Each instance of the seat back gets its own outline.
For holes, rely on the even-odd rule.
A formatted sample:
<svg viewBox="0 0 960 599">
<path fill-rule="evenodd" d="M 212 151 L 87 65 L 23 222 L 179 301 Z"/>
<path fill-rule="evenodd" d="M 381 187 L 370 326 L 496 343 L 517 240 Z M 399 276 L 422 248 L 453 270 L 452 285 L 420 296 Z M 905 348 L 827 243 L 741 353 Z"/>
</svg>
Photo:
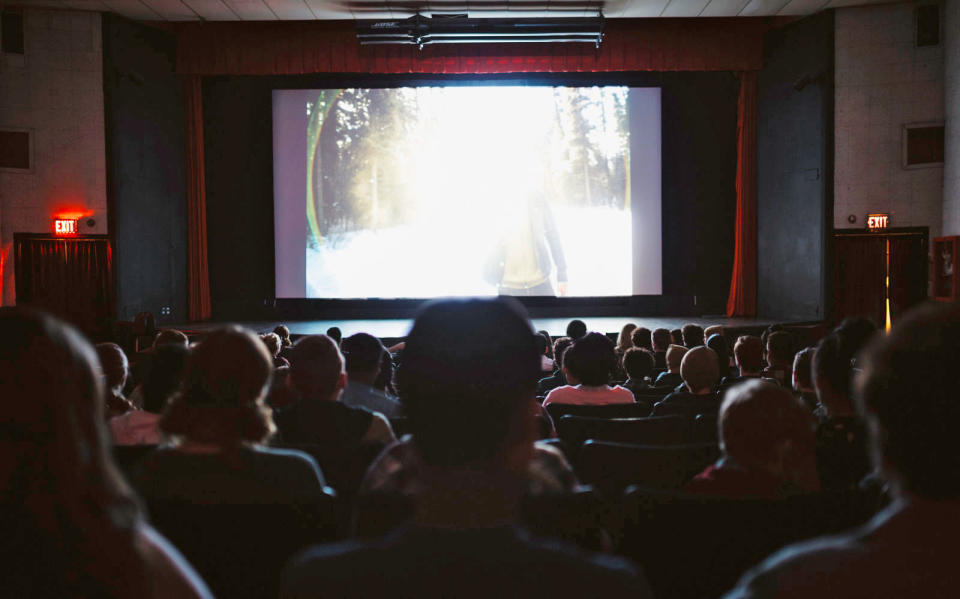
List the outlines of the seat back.
<svg viewBox="0 0 960 599">
<path fill-rule="evenodd" d="M 804 495 L 775 500 L 735 500 L 686 495 L 649 489 L 630 488 L 624 496 L 621 553 L 642 565 L 655 595 L 683 599 L 720 596 L 733 587 L 743 573 L 786 544 L 832 532 L 858 524 L 854 520 L 841 521 L 847 507 L 824 495 Z"/>
<path fill-rule="evenodd" d="M 719 457 L 719 449 L 716 444 L 654 445 L 638 445 L 605 441 L 588 440 L 581 448 L 576 463 L 576 470 L 581 482 L 593 485 L 608 494 L 617 494 L 630 485 L 634 484 L 663 489 L 678 489 Z"/>
<path fill-rule="evenodd" d="M 719 435 L 718 426 L 718 418 L 717 414 L 698 414 L 695 419 L 693 427 L 693 442 L 700 443 L 714 443 L 718 442 Z"/>
<path fill-rule="evenodd" d="M 643 405 L 635 403 L 600 405 L 579 405 L 573 404 L 551 403 L 545 408 L 556 425 L 564 415 L 570 415 L 600 418 L 637 418 L 649 416 L 649 408 Z"/>
<path fill-rule="evenodd" d="M 647 445 L 682 444 L 690 441 L 692 427 L 686 419 L 678 416 L 671 416 L 648 418 L 598 418 L 568 415 L 561 417 L 558 427 L 558 433 L 561 439 L 571 447 L 579 447 L 589 439 Z"/>
<path fill-rule="evenodd" d="M 156 449 L 157 445 L 138 445 L 124 446 L 118 445 L 113 447 L 113 456 L 116 464 L 125 477 L 132 479 L 137 471 L 141 462 L 152 452 Z"/>
<path fill-rule="evenodd" d="M 178 548 L 209 585 L 215 596 L 241 598 L 277 597 L 279 588 L 280 575 L 285 564 L 294 554 L 311 545 L 333 541 L 336 537 L 339 509 L 333 496 L 310 504 L 198 504 L 185 501 L 157 501 L 147 504 L 153 525 Z"/>
</svg>

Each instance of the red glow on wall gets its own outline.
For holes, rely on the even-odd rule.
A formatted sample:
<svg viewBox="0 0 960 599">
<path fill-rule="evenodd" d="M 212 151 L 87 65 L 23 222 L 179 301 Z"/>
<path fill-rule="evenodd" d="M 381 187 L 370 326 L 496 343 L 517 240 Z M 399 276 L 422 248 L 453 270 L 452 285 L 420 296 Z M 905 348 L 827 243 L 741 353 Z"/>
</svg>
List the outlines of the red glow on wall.
<svg viewBox="0 0 960 599">
<path fill-rule="evenodd" d="M 55 218 L 54 220 L 53 231 L 55 236 L 76 236 L 78 233 L 78 221 L 75 219 Z"/>
</svg>

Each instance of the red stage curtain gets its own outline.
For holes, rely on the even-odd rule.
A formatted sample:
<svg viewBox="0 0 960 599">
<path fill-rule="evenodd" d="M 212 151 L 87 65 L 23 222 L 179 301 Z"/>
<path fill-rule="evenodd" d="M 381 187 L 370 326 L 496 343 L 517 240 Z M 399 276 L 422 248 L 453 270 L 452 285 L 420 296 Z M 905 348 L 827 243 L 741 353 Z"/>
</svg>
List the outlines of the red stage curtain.
<svg viewBox="0 0 960 599">
<path fill-rule="evenodd" d="M 756 132 L 757 106 L 757 71 L 746 71 L 738 74 L 740 83 L 738 103 L 736 196 L 737 195 L 734 262 L 727 308 L 727 316 L 755 316 L 757 300 L 757 232 L 756 161 L 757 157 Z"/>
<path fill-rule="evenodd" d="M 187 209 L 187 226 L 188 240 L 187 253 L 188 309 L 189 318 L 193 321 L 210 319 L 211 309 L 207 249 L 203 123 L 202 88 L 202 78 L 198 76 L 187 76 L 184 80 L 186 135 Z"/>
<path fill-rule="evenodd" d="M 619 19 L 607 21 L 603 41 L 599 49 L 589 44 L 477 44 L 428 46 L 421 51 L 412 46 L 359 46 L 353 22 L 336 21 L 236 22 L 183 23 L 177 25 L 177 71 L 182 74 L 207 75 L 276 75 L 316 73 L 379 73 L 468 74 L 548 72 L 700 71 L 736 71 L 759 70 L 762 66 L 762 35 L 774 22 L 758 18 L 658 19 Z"/>
</svg>

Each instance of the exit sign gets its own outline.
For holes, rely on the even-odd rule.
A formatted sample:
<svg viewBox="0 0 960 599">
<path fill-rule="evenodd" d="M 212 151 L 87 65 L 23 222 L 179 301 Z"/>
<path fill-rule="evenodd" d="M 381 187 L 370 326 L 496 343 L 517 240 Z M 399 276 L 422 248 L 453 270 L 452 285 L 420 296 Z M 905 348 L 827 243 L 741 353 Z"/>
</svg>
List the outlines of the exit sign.
<svg viewBox="0 0 960 599">
<path fill-rule="evenodd" d="M 57 236 L 76 236 L 78 232 L 78 221 L 74 219 L 54 219 L 54 234 Z"/>
<path fill-rule="evenodd" d="M 882 213 L 876 213 L 874 214 L 868 214 L 867 219 L 867 228 L 872 231 L 884 230 L 884 229 L 888 228 L 889 222 L 889 215 Z"/>
</svg>

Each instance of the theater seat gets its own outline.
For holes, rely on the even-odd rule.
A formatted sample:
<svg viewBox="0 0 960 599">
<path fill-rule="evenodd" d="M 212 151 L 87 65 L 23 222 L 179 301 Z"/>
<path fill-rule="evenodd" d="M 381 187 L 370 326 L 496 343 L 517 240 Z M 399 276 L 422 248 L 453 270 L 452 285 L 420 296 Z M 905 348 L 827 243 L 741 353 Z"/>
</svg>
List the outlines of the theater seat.
<svg viewBox="0 0 960 599">
<path fill-rule="evenodd" d="M 679 416 L 672 416 L 649 418 L 597 418 L 567 415 L 561 418 L 557 426 L 559 437 L 570 447 L 579 448 L 585 441 L 590 439 L 646 445 L 682 444 L 689 442 L 694 429 L 687 420 Z"/>
<path fill-rule="evenodd" d="M 698 443 L 714 443 L 718 442 L 719 433 L 718 430 L 718 418 L 717 414 L 698 414 L 694 420 L 693 442 Z"/>
<path fill-rule="evenodd" d="M 179 549 L 207 583 L 216 597 L 244 598 L 277 597 L 281 572 L 287 561 L 300 550 L 311 545 L 335 540 L 340 519 L 340 508 L 334 496 L 330 495 L 314 504 L 198 504 L 182 501 L 149 502 L 150 522 Z"/>
<path fill-rule="evenodd" d="M 719 450 L 716 444 L 674 445 L 640 445 L 603 441 L 588 440 L 580 449 L 576 463 L 576 471 L 581 482 L 593 485 L 608 495 L 619 493 L 628 486 L 634 484 L 663 489 L 678 489 L 719 457 Z"/>
<path fill-rule="evenodd" d="M 862 523 L 865 515 L 849 508 L 854 505 L 846 496 L 803 495 L 777 500 L 740 500 L 720 499 L 632 487 L 624 496 L 621 553 L 643 566 L 655 596 L 688 599 L 720 596 L 734 586 L 743 573 L 786 544 L 845 529 Z"/>
<path fill-rule="evenodd" d="M 144 458 L 156 449 L 157 445 L 140 445 L 122 446 L 118 445 L 113 447 L 113 454 L 114 460 L 117 465 L 126 478 L 132 479 Z"/>
<path fill-rule="evenodd" d="M 594 405 L 583 405 L 552 403 L 545 408 L 556 425 L 564 415 L 569 415 L 600 418 L 641 418 L 649 415 L 649 407 L 638 403 L 628 404 Z"/>
</svg>

